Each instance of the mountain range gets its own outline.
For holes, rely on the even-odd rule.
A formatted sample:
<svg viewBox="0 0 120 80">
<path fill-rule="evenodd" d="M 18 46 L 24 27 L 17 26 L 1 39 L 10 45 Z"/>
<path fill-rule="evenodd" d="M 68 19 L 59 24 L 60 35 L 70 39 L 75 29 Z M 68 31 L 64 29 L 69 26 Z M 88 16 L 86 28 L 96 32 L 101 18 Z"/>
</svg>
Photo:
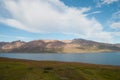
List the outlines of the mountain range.
<svg viewBox="0 0 120 80">
<path fill-rule="evenodd" d="M 27 42 L 21 41 L 20 40 L 11 42 L 0 42 L 0 53 L 83 53 L 88 52 L 86 53 L 91 52 L 116 52 L 120 51 L 120 44 L 116 44 L 104 43 L 88 40 L 82 39 L 74 39 L 72 40 L 35 40 Z"/>
</svg>

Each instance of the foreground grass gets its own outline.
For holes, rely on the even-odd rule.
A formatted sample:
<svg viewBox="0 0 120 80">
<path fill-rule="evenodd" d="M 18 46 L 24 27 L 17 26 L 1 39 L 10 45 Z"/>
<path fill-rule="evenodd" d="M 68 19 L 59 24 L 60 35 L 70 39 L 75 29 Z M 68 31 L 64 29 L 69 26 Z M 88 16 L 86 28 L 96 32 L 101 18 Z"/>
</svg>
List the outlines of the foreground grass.
<svg viewBox="0 0 120 80">
<path fill-rule="evenodd" d="M 76 63 L 59 62 L 45 61 L 36 61 L 24 60 L 14 59 L 0 58 L 0 80 L 120 80 L 120 67 L 114 66 L 110 66 L 94 65 L 90 64 Z"/>
</svg>

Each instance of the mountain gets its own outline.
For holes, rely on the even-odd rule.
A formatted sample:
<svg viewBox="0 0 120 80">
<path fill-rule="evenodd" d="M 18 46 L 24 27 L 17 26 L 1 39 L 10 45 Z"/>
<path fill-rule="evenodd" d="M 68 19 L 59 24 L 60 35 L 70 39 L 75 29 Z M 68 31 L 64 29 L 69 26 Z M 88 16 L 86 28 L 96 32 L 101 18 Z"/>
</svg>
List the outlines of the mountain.
<svg viewBox="0 0 120 80">
<path fill-rule="evenodd" d="M 120 51 L 120 45 L 118 44 L 113 44 L 105 43 L 97 42 L 89 40 L 81 39 L 75 39 L 71 40 L 36 40 L 28 42 L 20 41 L 21 40 L 10 42 L 0 42 L 0 52 L 5 52 L 24 53 L 26 52 L 31 53 L 35 52 L 33 53 L 41 53 L 39 52 L 43 53 L 46 52 L 51 53 L 49 52 L 62 53 L 75 53 L 90 52 L 105 52 Z"/>
<path fill-rule="evenodd" d="M 18 40 L 19 41 L 7 42 L 0 42 L 0 52 L 10 52 L 14 49 L 20 48 L 24 43 L 25 45 L 25 42 Z"/>
<path fill-rule="evenodd" d="M 72 43 L 67 44 L 64 48 L 64 52 L 70 53 L 74 53 L 75 51 L 75 53 L 84 52 L 109 52 L 116 51 L 120 51 L 120 47 L 117 46 L 113 44 L 106 43 L 102 43 L 89 40 L 81 39 L 75 39 L 70 42 Z"/>
<path fill-rule="evenodd" d="M 120 47 L 120 44 L 114 44 L 118 47 Z"/>
</svg>

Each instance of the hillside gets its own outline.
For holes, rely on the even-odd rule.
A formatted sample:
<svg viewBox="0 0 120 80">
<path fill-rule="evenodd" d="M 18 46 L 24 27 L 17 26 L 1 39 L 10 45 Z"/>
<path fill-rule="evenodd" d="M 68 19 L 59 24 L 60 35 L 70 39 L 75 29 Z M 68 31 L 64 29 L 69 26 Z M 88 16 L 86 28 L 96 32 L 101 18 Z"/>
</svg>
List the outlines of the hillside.
<svg viewBox="0 0 120 80">
<path fill-rule="evenodd" d="M 23 53 L 27 52 L 31 53 L 33 52 L 38 53 L 42 52 L 40 53 L 46 52 L 51 53 L 49 52 L 62 53 L 75 53 L 90 52 L 105 52 L 120 51 L 120 46 L 117 44 L 102 43 L 89 40 L 81 39 L 75 39 L 71 40 L 36 40 L 28 42 L 21 41 L 19 40 L 20 41 L 6 42 L 0 42 L 0 52 L 6 52 Z"/>
<path fill-rule="evenodd" d="M 36 61 L 26 60 L 14 59 L 0 58 L 0 80 L 120 80 L 120 67 L 118 66 L 110 66 L 98 65 L 88 64 L 80 63 L 60 62 L 44 61 Z"/>
<path fill-rule="evenodd" d="M 114 44 L 118 47 L 120 47 L 120 44 Z"/>
</svg>

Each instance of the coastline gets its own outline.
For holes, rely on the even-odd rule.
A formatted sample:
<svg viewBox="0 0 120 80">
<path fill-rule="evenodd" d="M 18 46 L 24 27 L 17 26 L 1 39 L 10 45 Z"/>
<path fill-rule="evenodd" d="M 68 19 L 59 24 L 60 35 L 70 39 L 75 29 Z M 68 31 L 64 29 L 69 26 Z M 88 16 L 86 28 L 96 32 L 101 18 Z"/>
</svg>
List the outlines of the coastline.
<svg viewBox="0 0 120 80">
<path fill-rule="evenodd" d="M 35 53 L 39 53 L 37 54 L 41 53 L 39 54 L 44 53 L 42 54 L 47 53 L 49 53 L 47 54 L 51 53 L 64 54 L 81 54 L 90 53 L 88 54 L 95 53 L 103 53 L 116 52 L 120 52 L 120 51 L 81 51 L 77 52 L 0 52 L 1 53 L 17 53 L 15 54 L 20 53 L 22 54 L 27 53 L 32 53 L 30 54 Z"/>
<path fill-rule="evenodd" d="M 94 64 L 81 62 L 69 62 L 59 61 L 55 61 L 43 60 L 45 61 L 39 60 L 41 61 L 36 60 L 32 60 L 24 59 L 10 58 L 4 57 L 0 57 L 0 61 L 7 61 L 12 62 L 10 61 L 15 62 L 38 62 L 39 64 L 39 62 L 43 63 L 41 62 L 46 63 L 46 62 L 53 63 L 58 63 L 67 64 L 80 65 L 84 65 L 96 67 L 105 67 L 103 68 L 107 67 L 112 68 L 116 68 L 120 69 L 120 66 L 114 65 L 108 65 L 98 64 Z"/>
</svg>

